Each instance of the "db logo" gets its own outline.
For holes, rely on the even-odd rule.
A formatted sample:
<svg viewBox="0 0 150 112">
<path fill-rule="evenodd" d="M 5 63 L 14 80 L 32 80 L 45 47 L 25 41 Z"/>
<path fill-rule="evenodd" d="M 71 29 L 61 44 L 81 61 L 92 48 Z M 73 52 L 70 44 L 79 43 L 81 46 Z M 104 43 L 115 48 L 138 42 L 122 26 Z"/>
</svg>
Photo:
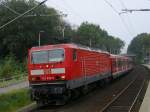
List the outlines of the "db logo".
<svg viewBox="0 0 150 112">
<path fill-rule="evenodd" d="M 44 69 L 44 74 L 50 74 L 50 72 L 51 74 L 50 69 Z"/>
<path fill-rule="evenodd" d="M 46 80 L 54 80 L 54 77 L 46 77 Z"/>
</svg>

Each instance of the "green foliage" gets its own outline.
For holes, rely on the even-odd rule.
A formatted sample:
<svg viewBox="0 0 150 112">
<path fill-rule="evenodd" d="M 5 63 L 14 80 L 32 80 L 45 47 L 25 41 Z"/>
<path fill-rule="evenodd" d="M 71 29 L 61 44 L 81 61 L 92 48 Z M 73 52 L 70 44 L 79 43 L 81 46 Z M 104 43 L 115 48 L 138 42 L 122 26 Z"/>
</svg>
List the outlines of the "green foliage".
<svg viewBox="0 0 150 112">
<path fill-rule="evenodd" d="M 2 63 L 4 64 L 1 64 L 0 71 L 0 77 L 4 77 L 7 78 L 11 77 L 14 72 L 16 69 L 16 64 L 15 66 L 16 63 L 13 56 L 8 56 L 6 57 L 5 58 L 3 62 Z"/>
<path fill-rule="evenodd" d="M 89 46 L 94 47 L 109 51 L 113 51 L 117 50 L 119 53 L 123 46 L 124 46 L 124 42 L 118 38 L 113 37 L 109 35 L 108 34 L 105 30 L 101 29 L 99 25 L 91 24 L 86 22 L 82 23 L 78 29 L 74 31 L 71 27 L 71 25 L 63 20 L 62 17 L 58 16 L 60 14 L 55 9 L 47 7 L 46 5 L 42 5 L 34 10 L 23 17 L 12 23 L 0 31 L 0 57 L 4 57 L 8 55 L 10 52 L 15 55 L 16 59 L 22 62 L 22 61 L 27 55 L 27 50 L 33 46 L 37 46 L 38 44 L 38 36 L 40 31 L 44 31 L 45 32 L 41 34 L 41 45 L 52 44 L 62 43 L 67 42 L 73 42 L 78 43 Z M 39 3 L 35 0 L 3 0 L 3 2 L 2 3 L 9 7 L 13 9 L 17 12 L 21 14 L 35 6 Z M 1 5 L 0 10 L 0 26 L 6 23 L 14 18 L 18 16 L 19 15 L 15 14 L 8 9 Z M 65 38 L 62 38 L 63 34 L 63 30 L 62 30 L 65 26 L 65 32 L 64 30 Z M 39 16 L 41 15 L 52 15 L 50 16 Z M 37 15 L 35 16 L 26 16 L 28 15 Z M 11 69 L 9 66 L 9 71 L 11 71 Z M 117 52 L 112 52 L 115 53 Z"/>
<path fill-rule="evenodd" d="M 27 64 L 26 59 L 23 63 L 23 64 L 16 61 L 14 56 L 13 55 L 9 55 L 5 57 L 3 61 L 1 61 L 0 68 L 0 78 L 4 78 L 9 79 L 13 76 L 18 76 L 22 74 L 25 74 L 27 71 L 27 67 L 26 62 Z"/>
<path fill-rule="evenodd" d="M 128 54 L 135 54 L 137 58 L 137 60 L 135 60 L 139 63 L 142 63 L 144 59 L 145 53 L 148 51 L 150 51 L 150 34 L 144 33 L 137 35 L 131 42 L 128 48 Z"/>
<path fill-rule="evenodd" d="M 20 90 L 15 90 L 9 93 L 5 94 L 1 94 L 0 97 L 0 112 L 15 112 L 20 108 L 31 103 L 29 95 L 28 91 L 29 93 L 28 89 L 22 89 Z"/>
<path fill-rule="evenodd" d="M 73 39 L 74 42 L 79 43 L 84 45 L 93 47 L 98 48 L 109 51 L 109 52 L 116 53 L 120 53 L 120 52 L 124 45 L 124 42 L 118 38 L 116 38 L 112 36 L 108 35 L 107 31 L 106 31 L 102 29 L 101 29 L 99 25 L 91 24 L 87 22 L 85 22 L 81 24 L 79 28 L 78 28 L 76 33 L 76 37 L 74 38 Z M 118 51 L 116 52 L 113 51 Z"/>
<path fill-rule="evenodd" d="M 19 65 L 21 65 L 20 71 L 21 70 L 22 73 L 27 73 L 28 68 L 27 63 L 28 61 L 26 57 L 23 62 Z"/>
<path fill-rule="evenodd" d="M 23 75 L 25 76 L 15 78 L 11 80 L 1 81 L 0 82 L 0 88 L 4 88 L 9 86 L 15 84 L 25 81 L 28 79 L 27 75 Z"/>
<path fill-rule="evenodd" d="M 21 60 L 24 59 L 27 54 L 28 49 L 32 47 L 33 46 L 37 46 L 38 44 L 38 34 L 41 30 L 45 31 L 45 34 L 41 35 L 41 44 L 50 44 L 53 36 L 60 36 L 61 34 L 59 30 L 56 27 L 63 23 L 63 21 L 58 15 L 57 17 L 58 13 L 55 9 L 51 8 L 49 8 L 45 5 L 43 5 L 37 8 L 33 11 L 26 15 L 38 15 L 36 16 L 25 16 L 14 22 L 9 25 L 3 29 L 1 29 L 0 36 L 0 54 L 1 56 L 5 56 L 9 54 L 11 52 L 15 55 L 17 59 Z M 4 4 L 13 9 L 17 12 L 19 13 L 23 13 L 28 10 L 37 5 L 39 3 L 34 0 L 4 0 L 3 4 Z M 19 15 L 17 15 L 13 13 L 6 8 L 1 6 L 0 9 L 0 25 L 2 25 Z M 39 15 L 52 15 L 50 16 L 41 16 Z"/>
</svg>

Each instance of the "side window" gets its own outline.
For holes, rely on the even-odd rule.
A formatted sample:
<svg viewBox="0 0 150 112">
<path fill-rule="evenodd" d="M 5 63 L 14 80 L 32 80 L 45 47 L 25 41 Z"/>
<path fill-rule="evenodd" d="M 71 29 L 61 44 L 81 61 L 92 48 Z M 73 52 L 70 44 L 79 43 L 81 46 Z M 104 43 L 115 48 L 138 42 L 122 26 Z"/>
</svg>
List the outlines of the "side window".
<svg viewBox="0 0 150 112">
<path fill-rule="evenodd" d="M 116 67 L 116 61 L 114 59 L 113 61 L 112 64 L 113 62 L 113 67 Z"/>
<path fill-rule="evenodd" d="M 122 63 L 120 59 L 119 58 L 118 66 L 121 67 L 122 65 Z"/>
<path fill-rule="evenodd" d="M 74 48 L 73 53 L 73 60 L 76 61 L 77 59 L 77 52 Z"/>
</svg>

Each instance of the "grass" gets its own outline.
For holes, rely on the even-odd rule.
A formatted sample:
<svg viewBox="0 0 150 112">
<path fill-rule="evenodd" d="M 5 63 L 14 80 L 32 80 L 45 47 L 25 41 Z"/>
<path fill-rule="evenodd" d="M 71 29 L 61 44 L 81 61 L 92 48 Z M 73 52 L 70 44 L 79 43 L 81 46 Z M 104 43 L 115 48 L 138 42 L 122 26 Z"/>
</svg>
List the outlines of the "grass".
<svg viewBox="0 0 150 112">
<path fill-rule="evenodd" d="M 0 60 L 0 79 L 8 79 L 15 76 L 22 75 L 26 74 L 27 72 L 27 60 L 25 60 L 22 62 L 17 61 L 13 55 L 8 55 L 10 56 L 7 56 L 4 58 Z"/>
<path fill-rule="evenodd" d="M 17 112 L 15 111 L 22 107 L 31 103 L 32 103 L 30 99 L 29 92 L 29 90 L 27 89 L 20 89 L 18 90 L 14 90 L 10 92 L 5 94 L 1 94 L 0 97 L 0 112 Z"/>
<path fill-rule="evenodd" d="M 0 84 L 0 88 L 7 87 L 7 86 L 15 84 L 23 81 L 27 80 L 27 76 L 24 76 L 24 77 L 17 79 L 14 78 L 14 79 L 6 81 L 1 81 Z"/>
</svg>

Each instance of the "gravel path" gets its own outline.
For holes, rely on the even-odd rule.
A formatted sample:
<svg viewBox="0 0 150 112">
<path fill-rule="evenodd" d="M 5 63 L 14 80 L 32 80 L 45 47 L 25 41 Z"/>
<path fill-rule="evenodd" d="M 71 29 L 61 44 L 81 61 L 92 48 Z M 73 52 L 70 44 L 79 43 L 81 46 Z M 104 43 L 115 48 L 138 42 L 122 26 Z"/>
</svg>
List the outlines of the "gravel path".
<svg viewBox="0 0 150 112">
<path fill-rule="evenodd" d="M 3 94 L 11 91 L 15 89 L 19 89 L 28 87 L 29 84 L 28 81 L 23 81 L 25 82 L 22 82 L 12 85 L 9 86 L 4 88 L 0 88 L 0 94 Z"/>
</svg>

